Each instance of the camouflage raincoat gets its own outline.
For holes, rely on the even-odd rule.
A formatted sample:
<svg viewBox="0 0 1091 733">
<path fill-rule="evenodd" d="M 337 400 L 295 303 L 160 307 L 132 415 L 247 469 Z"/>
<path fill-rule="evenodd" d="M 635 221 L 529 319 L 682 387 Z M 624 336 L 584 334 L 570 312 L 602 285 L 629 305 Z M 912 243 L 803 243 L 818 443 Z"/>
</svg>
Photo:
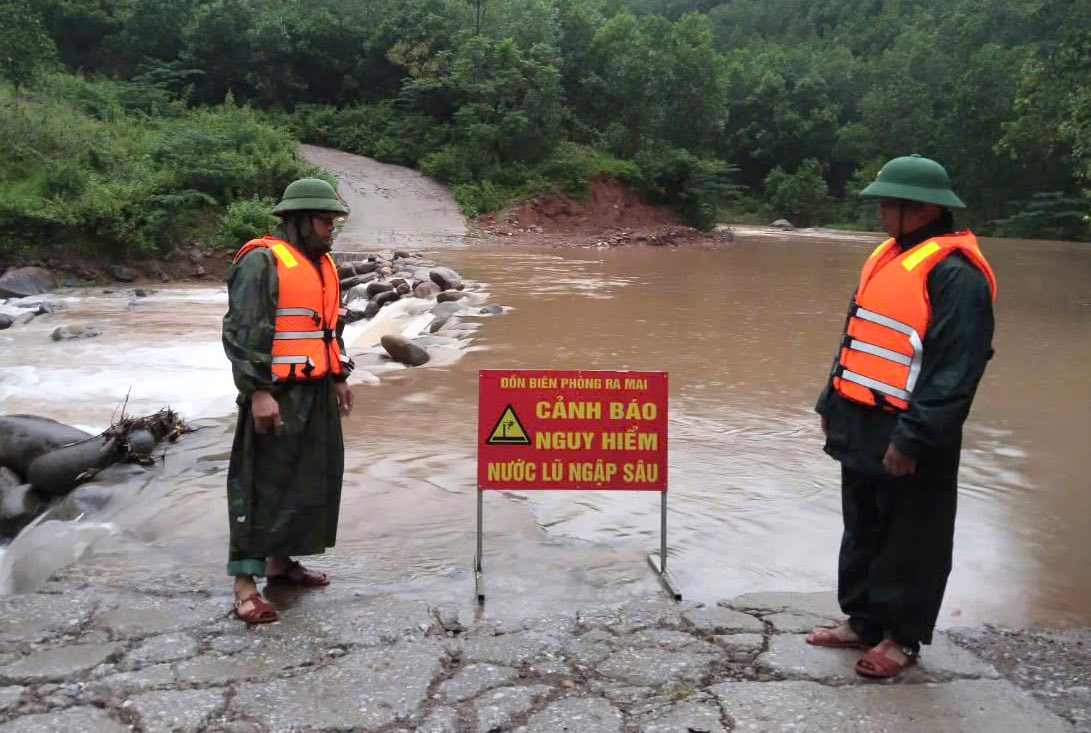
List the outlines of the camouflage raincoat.
<svg viewBox="0 0 1091 733">
<path fill-rule="evenodd" d="M 230 539 L 228 574 L 264 575 L 265 557 L 319 554 L 335 544 L 342 480 L 344 454 L 342 430 L 333 379 L 346 379 L 347 373 L 310 382 L 272 383 L 271 354 L 278 294 L 277 268 L 270 250 L 256 248 L 230 267 L 226 276 L 229 292 L 229 307 L 222 326 L 223 343 L 237 387 L 239 412 L 227 480 Z M 249 395 L 257 389 L 269 389 L 278 403 L 284 426 L 281 434 L 255 432 Z M 337 336 L 340 342 L 343 325 L 338 323 Z"/>
</svg>

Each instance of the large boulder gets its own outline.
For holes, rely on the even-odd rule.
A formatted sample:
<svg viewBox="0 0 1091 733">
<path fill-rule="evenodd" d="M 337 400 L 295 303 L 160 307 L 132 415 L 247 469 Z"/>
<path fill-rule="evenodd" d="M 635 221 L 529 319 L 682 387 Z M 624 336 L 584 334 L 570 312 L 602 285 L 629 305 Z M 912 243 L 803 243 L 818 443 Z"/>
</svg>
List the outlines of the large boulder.
<svg viewBox="0 0 1091 733">
<path fill-rule="evenodd" d="M 344 302 L 347 304 L 360 300 L 368 300 L 367 285 L 357 285 L 344 292 Z"/>
<path fill-rule="evenodd" d="M 340 281 L 340 287 L 341 291 L 346 291 L 356 286 L 369 283 L 379 277 L 376 272 L 369 272 L 371 273 L 353 276 Z"/>
<path fill-rule="evenodd" d="M 440 303 L 433 307 L 431 311 L 432 314 L 437 317 L 448 317 L 466 309 L 466 306 L 459 302 L 454 301 L 444 303 Z"/>
<path fill-rule="evenodd" d="M 138 276 L 136 271 L 132 268 L 125 265 L 117 264 L 110 266 L 108 269 L 110 274 L 116 279 L 123 282 L 133 282 Z"/>
<path fill-rule="evenodd" d="M 47 294 L 40 294 L 8 299 L 5 305 L 8 309 L 12 308 L 31 312 L 36 315 L 41 315 L 55 312 L 65 307 L 64 303 L 57 300 L 51 300 Z"/>
<path fill-rule="evenodd" d="M 371 319 L 385 306 L 390 303 L 400 299 L 399 293 L 392 291 L 379 292 L 369 303 L 367 307 L 364 311 L 364 318 Z"/>
<path fill-rule="evenodd" d="M 413 366 L 419 366 L 428 362 L 429 358 L 427 351 L 403 337 L 389 334 L 381 337 L 381 345 L 393 359 L 402 363 Z"/>
<path fill-rule="evenodd" d="M 396 301 L 400 299 L 400 295 L 394 291 L 385 291 L 377 294 L 372 298 L 372 302 L 376 303 L 380 308 L 388 304 Z"/>
<path fill-rule="evenodd" d="M 445 291 L 437 295 L 437 302 L 442 303 L 447 302 L 451 302 L 460 300 L 466 296 L 466 292 L 456 291 Z"/>
<path fill-rule="evenodd" d="M 44 494 L 55 496 L 61 496 L 70 492 L 89 471 L 93 473 L 109 464 L 117 456 L 117 439 L 103 435 L 89 438 L 79 442 L 52 450 L 40 456 L 30 463 L 25 475 L 28 482 Z"/>
<path fill-rule="evenodd" d="M 350 324 L 360 320 L 366 318 L 366 309 L 372 304 L 365 299 L 360 298 L 346 304 L 345 308 L 346 314 L 342 317 L 342 321 L 346 324 Z"/>
<path fill-rule="evenodd" d="M 71 328 L 67 326 L 62 326 L 55 329 L 51 334 L 51 340 L 56 341 L 93 338 L 101 335 L 101 331 L 91 328 Z"/>
<path fill-rule="evenodd" d="M 770 227 L 780 229 L 786 231 L 794 231 L 796 228 L 792 223 L 785 219 L 778 219 L 770 224 Z"/>
<path fill-rule="evenodd" d="M 444 290 L 460 290 L 464 289 L 464 285 L 460 276 L 454 270 L 444 267 L 436 267 L 429 270 L 429 278 Z"/>
<path fill-rule="evenodd" d="M 32 488 L 28 483 L 14 486 L 0 486 L 0 537 L 8 538 L 13 537 L 27 524 L 45 509 L 48 501 Z"/>
<path fill-rule="evenodd" d="M 360 261 L 345 262 L 338 266 L 338 273 L 339 279 L 345 279 L 356 275 L 367 274 L 377 269 L 378 265 L 372 262 Z"/>
<path fill-rule="evenodd" d="M 83 441 L 92 437 L 89 433 L 50 419 L 36 416 L 20 415 L 0 416 L 0 464 L 8 467 L 25 477 L 31 463 L 44 454 L 66 445 Z"/>
<path fill-rule="evenodd" d="M 382 281 L 374 281 L 366 285 L 366 294 L 368 298 L 372 298 L 380 293 L 389 292 L 395 289 L 393 283 Z"/>
<path fill-rule="evenodd" d="M 15 319 L 11 316 L 4 313 L 0 313 L 0 330 L 6 329 L 13 325 Z"/>
<path fill-rule="evenodd" d="M 16 487 L 23 483 L 21 477 L 8 467 L 4 466 L 0 466 L 0 491 Z"/>
<path fill-rule="evenodd" d="M 415 297 L 423 299 L 428 299 L 438 295 L 441 291 L 440 286 L 430 280 L 427 282 L 423 282 L 417 285 L 413 292 Z"/>
<path fill-rule="evenodd" d="M 16 298 L 45 293 L 49 292 L 56 288 L 56 282 L 51 273 L 47 270 L 37 267 L 25 267 L 9 270 L 0 277 L 0 298 Z"/>
</svg>

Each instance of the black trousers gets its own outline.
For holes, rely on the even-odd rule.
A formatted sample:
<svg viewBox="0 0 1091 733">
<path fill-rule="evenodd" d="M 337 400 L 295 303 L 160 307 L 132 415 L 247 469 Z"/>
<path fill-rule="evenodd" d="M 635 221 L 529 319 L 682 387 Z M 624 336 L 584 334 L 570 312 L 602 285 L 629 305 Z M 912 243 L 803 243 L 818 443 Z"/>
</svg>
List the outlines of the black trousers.
<svg viewBox="0 0 1091 733">
<path fill-rule="evenodd" d="M 959 453 L 956 449 L 918 462 L 916 475 L 895 478 L 861 473 L 842 466 L 842 498 L 844 529 L 839 558 L 838 600 L 853 629 L 866 643 L 876 644 L 885 637 L 916 651 L 921 643 L 930 643 L 951 568 L 956 505 Z"/>
</svg>

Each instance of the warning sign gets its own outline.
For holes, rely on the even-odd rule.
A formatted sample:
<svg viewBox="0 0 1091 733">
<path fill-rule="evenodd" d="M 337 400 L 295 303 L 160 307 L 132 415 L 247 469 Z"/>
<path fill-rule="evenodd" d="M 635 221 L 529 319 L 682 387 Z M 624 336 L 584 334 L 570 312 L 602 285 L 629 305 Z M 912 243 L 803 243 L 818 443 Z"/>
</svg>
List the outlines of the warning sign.
<svg viewBox="0 0 1091 733">
<path fill-rule="evenodd" d="M 667 491 L 667 373 L 661 372 L 516 370 L 481 370 L 479 384 L 478 488 L 483 489 L 590 489 Z"/>
<path fill-rule="evenodd" d="M 512 407 L 508 405 L 498 420 L 486 442 L 489 445 L 530 445 L 530 440 L 521 422 Z"/>
</svg>

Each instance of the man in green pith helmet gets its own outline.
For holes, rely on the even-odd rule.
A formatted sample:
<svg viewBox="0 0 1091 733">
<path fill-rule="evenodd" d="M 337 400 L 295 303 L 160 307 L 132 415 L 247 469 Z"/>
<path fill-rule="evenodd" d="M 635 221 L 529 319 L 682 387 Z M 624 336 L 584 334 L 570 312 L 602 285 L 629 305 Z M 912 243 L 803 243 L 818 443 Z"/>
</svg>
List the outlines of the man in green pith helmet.
<svg viewBox="0 0 1091 733">
<path fill-rule="evenodd" d="M 319 554 L 335 544 L 345 454 L 340 419 L 350 414 L 354 398 L 346 381 L 353 365 L 345 354 L 341 333 L 343 325 L 337 269 L 330 255 L 336 220 L 349 212 L 330 184 L 320 179 L 301 179 L 290 184 L 273 212 L 281 222 L 272 234 L 244 244 L 227 273 L 230 306 L 223 320 L 223 342 L 238 391 L 239 414 L 227 478 L 230 538 L 228 574 L 235 578 L 235 616 L 249 624 L 277 621 L 276 609 L 257 590 L 255 577 L 265 576 L 267 582 L 309 587 L 328 586 L 329 577 L 302 565 L 291 556 Z"/>
<path fill-rule="evenodd" d="M 962 428 L 992 349 L 995 278 L 971 231 L 955 231 L 952 210 L 966 207 L 952 189 L 945 169 L 933 160 L 914 155 L 891 159 L 860 195 L 879 199 L 878 216 L 888 237 L 865 262 L 854 294 L 829 381 L 816 406 L 825 436 L 825 451 L 842 464 L 842 503 L 844 526 L 839 562 L 838 598 L 849 621 L 835 628 L 814 630 L 806 640 L 817 646 L 866 649 L 855 670 L 867 677 L 894 677 L 917 660 L 921 645 L 930 643 L 951 566 Z"/>
</svg>

